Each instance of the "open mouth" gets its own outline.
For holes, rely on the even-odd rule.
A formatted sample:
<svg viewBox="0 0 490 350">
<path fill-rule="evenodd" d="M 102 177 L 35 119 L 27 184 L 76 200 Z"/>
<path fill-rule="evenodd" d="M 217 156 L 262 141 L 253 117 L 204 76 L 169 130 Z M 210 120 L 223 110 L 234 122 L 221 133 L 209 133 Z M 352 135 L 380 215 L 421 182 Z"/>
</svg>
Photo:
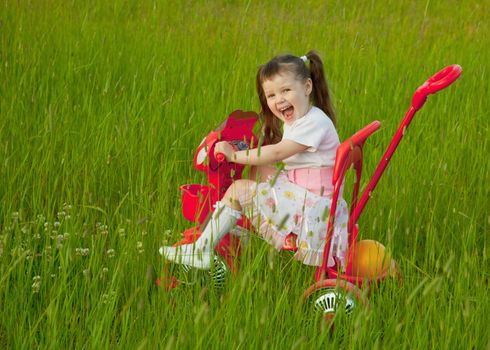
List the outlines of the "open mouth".
<svg viewBox="0 0 490 350">
<path fill-rule="evenodd" d="M 283 117 L 287 120 L 291 119 L 293 116 L 294 111 L 294 107 L 293 106 L 290 106 L 280 109 L 280 111 Z"/>
</svg>

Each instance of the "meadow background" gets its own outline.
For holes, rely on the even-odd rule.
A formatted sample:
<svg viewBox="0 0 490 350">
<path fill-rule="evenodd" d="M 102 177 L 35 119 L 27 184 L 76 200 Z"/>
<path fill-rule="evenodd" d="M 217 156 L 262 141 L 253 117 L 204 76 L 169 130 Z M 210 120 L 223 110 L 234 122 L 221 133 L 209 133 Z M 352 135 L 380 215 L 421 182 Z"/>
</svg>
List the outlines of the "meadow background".
<svg viewBox="0 0 490 350">
<path fill-rule="evenodd" d="M 0 10 L 0 348 L 203 348 L 304 349 L 319 348 L 490 349 L 489 182 L 489 143 L 490 3 L 486 1 L 133 1 L 40 1 L 1 1 Z M 199 287 L 166 293 L 154 285 L 152 269 L 159 275 L 163 262 L 157 251 L 162 242 L 173 243 L 190 224 L 182 217 L 178 185 L 207 181 L 191 164 L 194 150 L 205 135 L 235 109 L 259 110 L 253 83 L 257 67 L 276 54 L 288 52 L 301 56 L 314 47 L 322 54 L 338 114 L 338 132 L 343 140 L 375 118 L 384 124 L 366 145 L 365 185 L 408 108 L 414 91 L 431 75 L 453 62 L 463 66 L 463 76 L 451 87 L 431 97 L 416 116 L 359 222 L 362 237 L 375 239 L 385 244 L 404 272 L 403 286 L 387 279 L 369 298 L 371 305 L 348 318 L 339 316 L 334 333 L 321 331 L 300 303 L 303 292 L 314 280 L 314 271 L 294 261 L 287 252 L 277 254 L 255 236 L 242 256 L 242 268 L 222 293 Z"/>
</svg>

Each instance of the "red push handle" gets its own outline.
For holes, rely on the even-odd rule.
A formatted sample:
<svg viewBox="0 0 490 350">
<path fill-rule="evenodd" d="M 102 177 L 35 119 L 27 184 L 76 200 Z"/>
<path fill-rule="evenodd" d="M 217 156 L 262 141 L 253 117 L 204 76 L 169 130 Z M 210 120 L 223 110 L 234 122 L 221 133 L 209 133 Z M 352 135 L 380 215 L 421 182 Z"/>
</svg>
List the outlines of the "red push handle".
<svg viewBox="0 0 490 350">
<path fill-rule="evenodd" d="M 462 72 L 462 67 L 456 64 L 453 64 L 443 69 L 426 80 L 416 91 L 412 99 L 412 105 L 415 110 L 419 110 L 424 104 L 429 94 L 433 94 L 451 85 L 454 81 L 458 79 Z"/>
<path fill-rule="evenodd" d="M 454 64 L 443 69 L 439 72 L 434 75 L 427 80 L 429 93 L 432 94 L 441 90 L 445 88 L 454 82 L 461 75 L 462 69 L 460 65 Z"/>
</svg>

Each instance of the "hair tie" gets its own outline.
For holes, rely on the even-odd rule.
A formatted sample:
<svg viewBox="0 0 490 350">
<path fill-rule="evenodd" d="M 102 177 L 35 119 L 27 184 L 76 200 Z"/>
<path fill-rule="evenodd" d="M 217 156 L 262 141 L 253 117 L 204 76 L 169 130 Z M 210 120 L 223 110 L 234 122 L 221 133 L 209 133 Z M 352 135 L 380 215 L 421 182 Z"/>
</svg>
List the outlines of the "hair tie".
<svg viewBox="0 0 490 350">
<path fill-rule="evenodd" d="M 307 56 L 301 56 L 300 59 L 305 63 L 306 63 L 308 59 Z"/>
</svg>

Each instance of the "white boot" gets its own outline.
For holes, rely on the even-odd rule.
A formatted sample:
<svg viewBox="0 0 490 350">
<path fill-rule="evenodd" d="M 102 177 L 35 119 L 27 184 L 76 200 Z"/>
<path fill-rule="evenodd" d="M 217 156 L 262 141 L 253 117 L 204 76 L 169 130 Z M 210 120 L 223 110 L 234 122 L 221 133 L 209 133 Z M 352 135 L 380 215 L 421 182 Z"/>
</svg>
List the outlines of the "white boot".
<svg viewBox="0 0 490 350">
<path fill-rule="evenodd" d="M 241 218 L 241 212 L 231 208 L 218 201 L 215 205 L 215 209 L 208 223 L 200 236 L 194 243 L 182 245 L 176 247 L 166 246 L 161 247 L 159 251 L 167 260 L 201 269 L 210 269 L 214 248 L 225 234 L 229 232 L 237 220 Z"/>
</svg>

